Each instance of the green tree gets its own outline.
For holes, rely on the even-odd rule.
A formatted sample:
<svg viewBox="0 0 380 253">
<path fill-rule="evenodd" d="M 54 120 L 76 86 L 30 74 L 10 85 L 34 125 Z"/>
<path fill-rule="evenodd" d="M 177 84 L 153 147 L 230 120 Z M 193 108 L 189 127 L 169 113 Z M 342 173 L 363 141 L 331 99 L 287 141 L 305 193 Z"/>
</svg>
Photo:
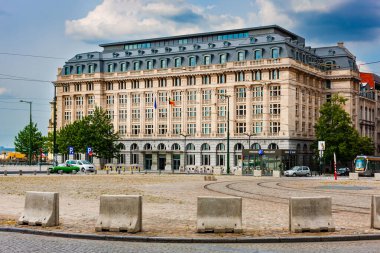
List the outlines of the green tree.
<svg viewBox="0 0 380 253">
<path fill-rule="evenodd" d="M 119 136 L 114 130 L 110 119 L 102 108 L 96 107 L 93 114 L 76 121 L 71 124 L 67 125 L 60 130 L 57 135 L 57 139 L 58 151 L 61 153 L 67 153 L 69 145 L 75 148 L 75 152 L 86 153 L 86 147 L 92 147 L 93 151 L 93 156 L 106 159 L 113 158 L 118 156 L 119 150 L 117 143 Z"/>
<path fill-rule="evenodd" d="M 336 94 L 332 96 L 332 97 L 330 102 L 323 104 L 320 110 L 320 117 L 315 126 L 317 140 L 325 141 L 325 146 L 324 157 L 326 161 L 332 161 L 334 152 L 341 163 L 348 164 L 359 154 L 364 154 L 371 155 L 374 151 L 374 145 L 370 138 L 364 137 L 360 137 L 355 128 L 353 127 L 350 115 L 343 109 L 343 105 L 348 100 Z"/>
<path fill-rule="evenodd" d="M 14 142 L 15 148 L 16 151 L 27 155 L 29 154 L 29 147 L 31 146 L 31 153 L 33 157 L 34 154 L 36 158 L 40 153 L 40 149 L 43 148 L 45 139 L 42 135 L 42 134 L 38 129 L 36 124 L 32 122 L 32 125 L 28 125 L 23 128 L 17 135 Z M 30 139 L 31 141 L 31 145 L 30 144 Z"/>
</svg>

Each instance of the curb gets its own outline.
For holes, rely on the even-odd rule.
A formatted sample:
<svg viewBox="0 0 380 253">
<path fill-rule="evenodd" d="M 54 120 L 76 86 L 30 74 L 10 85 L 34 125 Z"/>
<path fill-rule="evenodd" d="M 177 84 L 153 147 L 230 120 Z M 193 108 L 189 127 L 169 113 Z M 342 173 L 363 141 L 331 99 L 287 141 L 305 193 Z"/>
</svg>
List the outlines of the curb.
<svg viewBox="0 0 380 253">
<path fill-rule="evenodd" d="M 107 235 L 85 234 L 71 233 L 48 231 L 36 230 L 24 228 L 4 227 L 0 227 L 0 232 L 7 232 L 27 234 L 75 239 L 96 240 L 116 241 L 137 242 L 160 243 L 289 243 L 312 242 L 325 242 L 348 241 L 375 240 L 380 240 L 380 234 L 372 234 L 350 235 L 316 236 L 285 237 L 250 237 L 228 238 L 195 238 L 173 237 L 157 237 L 135 236 L 121 236 Z"/>
</svg>

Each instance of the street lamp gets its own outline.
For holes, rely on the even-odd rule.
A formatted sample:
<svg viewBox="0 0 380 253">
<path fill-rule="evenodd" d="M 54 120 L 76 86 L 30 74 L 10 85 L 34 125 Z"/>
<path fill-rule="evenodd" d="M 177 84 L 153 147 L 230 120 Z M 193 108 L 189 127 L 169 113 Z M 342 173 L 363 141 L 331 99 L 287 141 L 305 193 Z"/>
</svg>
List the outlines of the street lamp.
<svg viewBox="0 0 380 253">
<path fill-rule="evenodd" d="M 187 155 L 186 157 L 187 153 L 186 140 L 186 138 L 191 135 L 187 134 L 184 134 L 180 133 L 180 135 L 184 137 L 184 169 L 186 169 L 187 161 L 186 161 L 187 159 Z"/>
<path fill-rule="evenodd" d="M 30 112 L 29 127 L 29 142 L 28 159 L 29 165 L 31 165 L 31 160 L 32 144 L 32 101 L 28 101 L 20 100 L 20 102 L 24 103 L 28 103 L 30 108 Z"/>
<path fill-rule="evenodd" d="M 56 131 L 57 125 L 56 121 L 57 115 L 56 117 L 57 105 L 56 87 L 56 85 L 57 84 L 53 83 L 54 87 L 54 98 L 53 119 L 53 152 L 54 164 L 55 166 L 58 165 L 57 158 L 57 153 L 56 136 Z"/>
<path fill-rule="evenodd" d="M 230 102 L 229 104 L 229 99 L 231 96 L 232 95 L 220 94 L 218 95 L 225 98 L 227 98 L 227 174 L 230 174 L 230 150 L 229 146 L 230 142 L 230 137 L 229 124 L 230 126 L 229 108 Z"/>
<path fill-rule="evenodd" d="M 249 140 L 248 141 L 249 146 L 248 144 L 248 149 L 251 149 L 250 141 L 251 137 L 257 135 L 255 134 L 247 133 L 243 133 L 248 136 Z"/>
</svg>

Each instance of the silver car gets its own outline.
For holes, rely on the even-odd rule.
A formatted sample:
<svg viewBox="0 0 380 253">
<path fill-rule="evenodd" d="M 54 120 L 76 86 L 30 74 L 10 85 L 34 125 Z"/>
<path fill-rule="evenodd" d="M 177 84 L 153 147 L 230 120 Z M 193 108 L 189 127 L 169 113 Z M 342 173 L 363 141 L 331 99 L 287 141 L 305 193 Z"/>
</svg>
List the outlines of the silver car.
<svg viewBox="0 0 380 253">
<path fill-rule="evenodd" d="M 85 160 L 67 160 L 66 163 L 67 166 L 77 166 L 79 167 L 81 172 L 94 172 L 95 170 L 95 166 L 91 163 Z"/>
<path fill-rule="evenodd" d="M 286 170 L 284 173 L 285 176 L 310 176 L 311 174 L 310 168 L 307 166 L 295 166 L 290 169 L 291 170 Z"/>
</svg>

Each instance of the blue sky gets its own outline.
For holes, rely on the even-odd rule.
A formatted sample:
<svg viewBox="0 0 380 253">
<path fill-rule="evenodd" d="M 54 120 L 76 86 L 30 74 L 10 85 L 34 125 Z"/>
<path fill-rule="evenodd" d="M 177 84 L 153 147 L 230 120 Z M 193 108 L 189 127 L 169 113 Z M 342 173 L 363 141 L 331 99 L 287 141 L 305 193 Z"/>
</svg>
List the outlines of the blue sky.
<svg viewBox="0 0 380 253">
<path fill-rule="evenodd" d="M 377 47 L 380 43 L 380 1 L 372 0 L 289 0 L 285 1 L 273 0 L 112 0 L 0 0 L 0 116 L 0 146 L 13 147 L 14 136 L 29 123 L 29 104 L 19 103 L 20 99 L 33 101 L 33 121 L 37 123 L 40 130 L 46 135 L 50 111 L 50 103 L 54 94 L 51 82 L 56 78 L 57 68 L 62 66 L 66 60 L 81 52 L 100 51 L 98 44 L 107 42 L 219 30 L 277 24 L 305 38 L 307 46 L 323 46 L 334 45 L 339 41 L 343 41 L 348 49 L 357 56 L 358 63 L 380 61 L 380 52 Z M 374 72 L 380 75 L 380 64 L 360 65 L 361 70 Z M 38 81 L 14 80 L 21 77 Z M 47 57 L 34 57 L 20 56 L 16 54 Z"/>
</svg>

